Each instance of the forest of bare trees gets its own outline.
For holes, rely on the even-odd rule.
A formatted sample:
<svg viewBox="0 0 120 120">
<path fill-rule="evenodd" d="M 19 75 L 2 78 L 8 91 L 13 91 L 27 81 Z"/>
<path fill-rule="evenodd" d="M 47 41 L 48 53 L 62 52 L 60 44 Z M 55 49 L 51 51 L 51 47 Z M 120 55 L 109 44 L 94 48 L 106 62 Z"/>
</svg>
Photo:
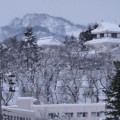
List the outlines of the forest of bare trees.
<svg viewBox="0 0 120 120">
<path fill-rule="evenodd" d="M 9 101 L 17 95 L 22 96 L 34 96 L 37 100 L 37 104 L 54 103 L 52 104 L 59 103 L 71 103 L 100 102 L 104 97 L 104 93 L 101 91 L 106 88 L 107 84 L 109 84 L 109 76 L 114 74 L 113 59 L 120 57 L 116 54 L 114 54 L 110 51 L 102 52 L 94 51 L 94 53 L 90 52 L 90 50 L 81 43 L 81 40 L 76 39 L 74 36 L 66 37 L 64 43 L 60 46 L 37 46 L 37 39 L 34 35 L 31 28 L 27 28 L 24 36 L 25 36 L 23 40 L 19 40 L 15 37 L 11 38 L 3 43 L 0 44 L 0 61 L 1 67 L 0 67 L 2 75 L 3 86 L 7 86 L 7 81 L 6 74 L 10 73 L 10 72 L 16 76 L 16 83 L 15 87 L 16 91 L 10 98 L 10 94 L 7 89 L 3 90 L 4 97 L 3 98 L 3 104 L 8 104 Z"/>
</svg>

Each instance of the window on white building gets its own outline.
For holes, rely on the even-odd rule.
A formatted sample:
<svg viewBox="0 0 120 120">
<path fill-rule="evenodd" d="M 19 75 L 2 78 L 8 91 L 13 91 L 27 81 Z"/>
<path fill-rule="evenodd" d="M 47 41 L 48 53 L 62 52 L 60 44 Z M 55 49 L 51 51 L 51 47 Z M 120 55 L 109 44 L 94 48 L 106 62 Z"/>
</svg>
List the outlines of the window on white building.
<svg viewBox="0 0 120 120">
<path fill-rule="evenodd" d="M 26 119 L 27 120 L 29 120 L 27 116 Z"/>
<path fill-rule="evenodd" d="M 104 37 L 104 33 L 101 33 L 100 36 L 100 38 Z"/>
<path fill-rule="evenodd" d="M 31 118 L 28 119 L 31 120 Z"/>
<path fill-rule="evenodd" d="M 25 120 L 25 117 L 23 117 L 22 120 Z"/>
<path fill-rule="evenodd" d="M 97 34 L 94 34 L 93 37 L 96 38 L 97 38 Z"/>
<path fill-rule="evenodd" d="M 68 117 L 73 117 L 73 113 L 66 113 L 64 114 Z"/>
<path fill-rule="evenodd" d="M 52 117 L 50 118 L 55 118 L 59 116 L 59 113 L 49 113 L 48 116 Z"/>
<path fill-rule="evenodd" d="M 20 120 L 22 120 L 22 117 L 20 117 Z"/>
<path fill-rule="evenodd" d="M 19 116 L 18 115 L 17 120 L 19 120 Z"/>
<path fill-rule="evenodd" d="M 77 117 L 82 117 L 83 115 L 83 113 L 82 112 L 78 112 L 77 115 Z"/>
<path fill-rule="evenodd" d="M 16 120 L 16 116 L 14 116 L 14 120 Z"/>
<path fill-rule="evenodd" d="M 83 117 L 88 117 L 88 113 L 87 112 L 83 112 Z"/>
<path fill-rule="evenodd" d="M 77 112 L 77 117 L 88 117 L 88 113 L 86 112 Z"/>
<path fill-rule="evenodd" d="M 100 117 L 100 112 L 91 112 L 91 117 Z"/>
<path fill-rule="evenodd" d="M 117 33 L 113 33 L 112 32 L 111 37 L 116 38 L 117 38 Z"/>
</svg>

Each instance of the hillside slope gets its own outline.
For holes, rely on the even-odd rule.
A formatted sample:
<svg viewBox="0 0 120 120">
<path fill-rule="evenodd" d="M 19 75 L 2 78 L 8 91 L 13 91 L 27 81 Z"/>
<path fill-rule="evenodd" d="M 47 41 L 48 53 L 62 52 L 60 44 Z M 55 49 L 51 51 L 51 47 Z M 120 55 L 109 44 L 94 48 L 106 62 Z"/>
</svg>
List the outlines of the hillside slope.
<svg viewBox="0 0 120 120">
<path fill-rule="evenodd" d="M 31 27 L 32 27 L 34 31 L 37 36 L 37 38 L 45 36 L 54 36 L 59 37 L 60 40 L 63 36 L 68 35 L 74 34 L 78 36 L 81 31 L 86 27 L 82 25 L 78 25 L 74 24 L 68 20 L 65 19 L 60 17 L 55 17 L 45 14 L 26 14 L 26 15 L 22 17 L 24 18 L 16 18 L 11 21 L 9 25 L 4 26 L 0 28 L 0 40 L 3 41 L 3 40 L 8 38 L 11 37 L 16 36 L 20 38 L 22 37 L 24 32 L 25 28 L 30 26 Z"/>
</svg>

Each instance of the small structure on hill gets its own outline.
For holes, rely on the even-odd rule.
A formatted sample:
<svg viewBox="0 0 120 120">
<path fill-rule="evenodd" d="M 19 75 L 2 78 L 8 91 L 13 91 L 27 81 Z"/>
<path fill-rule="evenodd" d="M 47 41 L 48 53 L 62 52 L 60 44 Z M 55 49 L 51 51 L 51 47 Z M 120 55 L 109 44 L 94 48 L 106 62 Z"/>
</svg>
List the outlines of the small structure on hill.
<svg viewBox="0 0 120 120">
<path fill-rule="evenodd" d="M 120 28 L 117 24 L 113 23 L 105 22 L 103 22 L 99 24 L 99 26 L 95 29 L 90 32 L 94 35 L 94 39 L 86 42 L 85 44 L 89 46 L 91 48 L 97 49 L 106 48 L 104 49 L 108 48 L 112 48 L 116 47 L 120 45 Z"/>
<path fill-rule="evenodd" d="M 94 34 L 94 37 L 99 39 L 100 38 L 106 37 L 115 38 L 120 38 L 120 28 L 117 24 L 113 23 L 102 22 L 100 25 L 99 23 L 99 25 L 96 29 L 92 30 L 92 34 Z"/>
</svg>

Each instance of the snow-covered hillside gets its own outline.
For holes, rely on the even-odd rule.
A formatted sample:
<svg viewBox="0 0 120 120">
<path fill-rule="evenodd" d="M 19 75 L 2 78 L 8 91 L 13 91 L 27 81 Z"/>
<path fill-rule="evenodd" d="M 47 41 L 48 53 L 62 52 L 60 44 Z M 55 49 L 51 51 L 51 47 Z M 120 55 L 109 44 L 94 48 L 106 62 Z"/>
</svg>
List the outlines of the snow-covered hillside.
<svg viewBox="0 0 120 120">
<path fill-rule="evenodd" d="M 70 35 L 74 34 L 78 36 L 81 31 L 86 27 L 82 25 L 76 25 L 71 22 L 70 21 L 60 17 L 55 17 L 45 14 L 28 14 L 24 16 L 22 17 L 24 18 L 16 18 L 11 21 L 9 25 L 4 26 L 0 28 L 0 40 L 3 40 L 13 36 L 21 37 L 23 34 L 26 27 L 31 26 L 34 30 L 34 31 L 38 38 L 40 37 L 49 36 L 57 36 L 57 37 L 59 36 L 60 38 L 66 35 Z"/>
</svg>

